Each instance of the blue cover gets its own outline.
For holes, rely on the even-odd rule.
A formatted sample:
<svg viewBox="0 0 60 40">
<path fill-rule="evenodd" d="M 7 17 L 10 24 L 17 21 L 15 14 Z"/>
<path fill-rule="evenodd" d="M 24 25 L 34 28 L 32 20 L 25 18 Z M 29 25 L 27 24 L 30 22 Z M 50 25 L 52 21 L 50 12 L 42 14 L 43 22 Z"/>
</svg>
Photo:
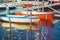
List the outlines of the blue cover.
<svg viewBox="0 0 60 40">
<path fill-rule="evenodd" d="M 10 18 L 8 17 L 13 18 L 39 18 L 35 16 L 22 16 L 18 15 L 20 16 L 16 15 L 12 15 L 6 14 L 2 17 L 5 17 Z"/>
</svg>

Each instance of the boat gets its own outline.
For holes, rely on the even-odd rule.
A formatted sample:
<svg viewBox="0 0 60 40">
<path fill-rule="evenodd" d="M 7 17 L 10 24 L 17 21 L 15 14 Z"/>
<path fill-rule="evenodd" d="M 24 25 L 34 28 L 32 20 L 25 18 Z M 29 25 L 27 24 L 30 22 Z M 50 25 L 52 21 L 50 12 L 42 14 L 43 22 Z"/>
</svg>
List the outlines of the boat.
<svg viewBox="0 0 60 40">
<path fill-rule="evenodd" d="M 52 21 L 54 17 L 54 13 L 52 12 L 43 12 L 31 11 L 32 12 L 28 11 L 23 11 L 21 12 L 17 12 L 14 14 L 18 15 L 22 14 L 25 15 L 29 15 L 36 16 L 40 18 L 39 21 L 35 22 L 34 24 L 36 25 L 40 25 L 53 27 L 53 22 Z"/>
<path fill-rule="evenodd" d="M 2 16 L 3 15 L 7 13 L 5 12 L 0 12 L 0 16 Z"/>
<path fill-rule="evenodd" d="M 32 19 L 32 23 L 39 21 L 39 17 L 35 16 L 28 16 L 16 15 L 11 15 L 7 14 L 3 16 L 2 15 L 1 20 L 5 21 L 9 21 L 9 17 L 11 21 L 12 22 L 23 23 L 30 23 L 31 21 L 30 20 Z"/>
<path fill-rule="evenodd" d="M 54 15 L 53 12 L 43 12 L 31 11 L 33 12 L 25 11 L 21 11 L 19 12 L 15 12 L 16 15 L 25 14 L 23 15 L 28 15 L 32 14 L 34 16 L 39 16 L 41 20 L 42 19 L 48 19 L 46 18 L 47 16 L 49 20 L 50 19 L 53 19 Z"/>
<path fill-rule="evenodd" d="M 16 6 L 11 3 L 4 3 L 0 4 L 0 11 L 3 10 L 1 11 L 6 10 L 7 4 L 9 8 L 9 10 L 17 9 L 16 8 Z"/>
<path fill-rule="evenodd" d="M 24 8 L 27 8 L 31 10 L 31 7 L 32 9 L 38 9 L 38 8 L 42 8 L 43 6 L 42 4 L 44 4 L 44 10 L 50 9 L 54 11 L 53 9 L 51 9 L 51 8 L 54 8 L 56 10 L 60 9 L 60 3 L 59 3 L 59 0 L 53 0 L 53 1 L 50 1 L 50 0 L 49 1 L 44 1 L 44 3 L 40 1 L 32 1 L 31 3 L 30 1 L 26 2 L 24 1 L 25 3 L 23 5 Z M 37 3 L 36 6 L 33 6 L 36 3 Z M 50 8 L 50 7 L 52 7 Z M 34 4 L 33 3 L 34 3 Z M 29 8 L 28 7 L 29 7 Z"/>
<path fill-rule="evenodd" d="M 60 0 L 48 0 L 51 2 L 55 3 L 59 3 L 60 1 Z"/>
<path fill-rule="evenodd" d="M 45 19 L 46 20 L 47 19 L 52 20 L 54 16 L 53 12 L 42 12 L 32 11 L 31 13 L 33 16 L 37 16 L 41 18 L 39 19 Z M 52 4 L 47 5 L 43 5 L 45 6 L 43 7 L 47 9 L 47 7 L 51 7 L 55 9 L 57 9 L 56 7 L 60 5 L 60 3 L 54 3 L 51 5 Z M 29 11 L 21 11 L 17 13 L 16 11 L 16 15 L 18 15 L 22 14 L 28 16 L 26 15 L 30 15 L 30 13 Z M 22 5 L 25 6 L 23 7 L 30 9 L 28 8 L 32 8 L 31 10 L 34 9 L 36 7 L 33 8 L 32 7 L 32 4 L 30 3 Z M 44 6 L 38 6 L 36 9 L 40 7 L 41 8 Z M 58 7 L 59 10 L 60 7 Z"/>
</svg>

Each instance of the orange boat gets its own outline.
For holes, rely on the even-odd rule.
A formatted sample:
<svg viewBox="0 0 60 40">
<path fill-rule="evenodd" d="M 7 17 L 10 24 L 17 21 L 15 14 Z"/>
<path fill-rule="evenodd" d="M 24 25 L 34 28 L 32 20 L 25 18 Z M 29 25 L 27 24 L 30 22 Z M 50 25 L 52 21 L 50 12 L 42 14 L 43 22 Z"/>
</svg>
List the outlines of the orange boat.
<svg viewBox="0 0 60 40">
<path fill-rule="evenodd" d="M 37 12 L 33 11 L 32 14 L 34 16 L 39 16 L 41 20 L 42 19 L 47 19 L 52 20 L 54 16 L 53 12 Z M 15 12 L 16 15 L 24 15 L 26 16 L 30 15 L 30 12 L 26 11 L 21 11 L 23 12 Z"/>
<path fill-rule="evenodd" d="M 35 25 L 40 25 L 53 27 L 53 23 L 52 20 L 54 16 L 55 15 L 51 12 L 34 12 L 33 10 L 32 14 L 33 16 L 37 16 L 41 18 L 40 19 L 38 22 L 35 22 Z M 29 16 L 30 14 L 30 12 L 24 11 L 20 12 L 15 12 L 16 15 L 20 15 Z"/>
<path fill-rule="evenodd" d="M 27 11 L 24 11 L 20 12 L 15 12 L 16 15 L 22 15 L 27 16 L 31 14 L 32 13 L 33 16 L 37 16 L 41 18 L 40 19 L 38 22 L 34 23 L 38 25 L 48 26 L 52 27 L 53 25 L 52 21 L 50 20 L 52 20 L 54 16 L 53 12 L 40 12 L 32 11 L 32 12 Z M 24 4 L 23 7 L 28 8 L 28 7 L 32 7 L 32 4 Z"/>
<path fill-rule="evenodd" d="M 39 16 L 41 20 L 42 19 L 48 19 L 52 20 L 54 16 L 54 15 L 51 11 L 50 13 L 46 12 L 39 12 L 37 13 L 32 13 L 33 16 Z"/>
</svg>

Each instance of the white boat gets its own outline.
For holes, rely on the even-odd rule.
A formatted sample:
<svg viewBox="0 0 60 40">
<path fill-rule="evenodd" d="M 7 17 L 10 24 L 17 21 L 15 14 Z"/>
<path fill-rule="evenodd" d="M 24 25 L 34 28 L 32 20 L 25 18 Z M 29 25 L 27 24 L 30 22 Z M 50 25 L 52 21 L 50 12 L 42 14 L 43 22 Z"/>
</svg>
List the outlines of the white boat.
<svg viewBox="0 0 60 40">
<path fill-rule="evenodd" d="M 0 10 L 6 10 L 7 4 L 9 6 L 9 10 L 16 9 L 16 6 L 11 3 L 4 3 L 0 4 Z"/>
<path fill-rule="evenodd" d="M 7 13 L 5 12 L 0 12 L 0 16 L 5 15 Z"/>
<path fill-rule="evenodd" d="M 39 17 L 35 16 L 26 16 L 14 15 L 6 15 L 0 18 L 2 19 L 0 20 L 9 21 L 9 16 L 11 20 L 11 22 L 23 23 L 30 23 L 31 21 L 30 19 L 32 18 L 32 24 L 34 22 L 35 22 L 39 21 Z"/>
</svg>

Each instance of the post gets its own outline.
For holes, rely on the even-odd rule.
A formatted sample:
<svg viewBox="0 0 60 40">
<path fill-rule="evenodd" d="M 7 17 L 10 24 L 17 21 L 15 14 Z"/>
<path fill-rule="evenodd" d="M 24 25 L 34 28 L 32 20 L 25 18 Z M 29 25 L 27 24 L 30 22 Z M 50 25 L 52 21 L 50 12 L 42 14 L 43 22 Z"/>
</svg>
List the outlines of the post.
<svg viewBox="0 0 60 40">
<path fill-rule="evenodd" d="M 42 39 L 46 40 L 46 38 L 47 32 L 46 34 L 47 30 L 47 26 L 46 28 L 48 19 L 48 12 L 46 15 L 46 26 L 42 26 L 41 31 L 41 40 L 44 40 Z M 42 7 L 43 5 L 42 9 L 42 12 L 44 12 L 44 0 L 43 1 Z M 44 31 L 44 29 L 45 29 L 45 30 Z M 44 36 L 44 34 L 45 34 L 45 35 Z"/>
<path fill-rule="evenodd" d="M 44 12 L 44 0 L 42 2 L 42 12 Z"/>
<path fill-rule="evenodd" d="M 31 17 L 30 20 L 30 37 L 32 40 L 32 16 L 31 18 L 32 14 L 32 12 L 31 10 L 30 17 Z"/>
<path fill-rule="evenodd" d="M 11 20 L 9 16 L 9 20 L 10 32 L 10 40 L 12 40 L 12 36 L 11 29 Z M 8 15 L 9 13 L 9 7 L 10 6 L 6 5 L 7 6 L 6 11 Z"/>
</svg>

